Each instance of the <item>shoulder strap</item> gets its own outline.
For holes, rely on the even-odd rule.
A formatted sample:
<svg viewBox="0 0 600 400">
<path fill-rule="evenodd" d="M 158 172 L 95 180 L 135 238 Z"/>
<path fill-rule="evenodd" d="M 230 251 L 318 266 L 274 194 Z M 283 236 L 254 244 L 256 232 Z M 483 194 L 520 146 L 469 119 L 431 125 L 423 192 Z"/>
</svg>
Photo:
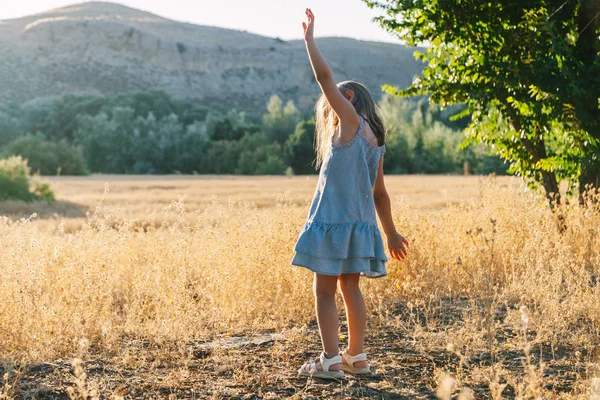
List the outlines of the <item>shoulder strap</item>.
<svg viewBox="0 0 600 400">
<path fill-rule="evenodd" d="M 358 130 L 357 135 L 364 135 L 363 129 L 364 127 L 364 118 L 359 113 L 359 126 Z"/>
</svg>

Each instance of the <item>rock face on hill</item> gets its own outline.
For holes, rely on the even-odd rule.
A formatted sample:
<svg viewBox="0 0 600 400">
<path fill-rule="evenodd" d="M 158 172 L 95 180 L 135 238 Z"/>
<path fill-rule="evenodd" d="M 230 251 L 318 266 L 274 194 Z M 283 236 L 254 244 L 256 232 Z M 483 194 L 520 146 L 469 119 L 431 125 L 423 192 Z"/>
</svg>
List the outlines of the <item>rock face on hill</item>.
<svg viewBox="0 0 600 400">
<path fill-rule="evenodd" d="M 101 94 L 129 92 L 150 89 L 162 89 L 178 97 L 197 98 L 238 107 L 262 107 L 271 94 L 277 94 L 285 100 L 292 99 L 302 108 L 312 105 L 318 91 L 302 40 L 285 41 L 239 31 L 178 22 L 112 3 L 91 2 L 52 10 L 23 18 L 0 21 L 0 104 L 42 102 L 68 94 Z M 366 84 L 376 97 L 380 95 L 380 85 L 387 83 L 406 86 L 421 69 L 421 64 L 413 58 L 414 49 L 399 45 L 342 38 L 321 38 L 316 41 L 331 65 L 336 80 L 356 79 Z"/>
</svg>

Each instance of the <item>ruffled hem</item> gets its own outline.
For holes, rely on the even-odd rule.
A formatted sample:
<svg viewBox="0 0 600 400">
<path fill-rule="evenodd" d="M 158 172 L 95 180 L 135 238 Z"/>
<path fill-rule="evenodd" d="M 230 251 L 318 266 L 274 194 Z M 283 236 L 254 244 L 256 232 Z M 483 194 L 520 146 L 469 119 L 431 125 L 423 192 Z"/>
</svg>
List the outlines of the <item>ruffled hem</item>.
<svg viewBox="0 0 600 400">
<path fill-rule="evenodd" d="M 385 261 L 368 258 L 358 257 L 343 259 L 334 259 L 318 257 L 302 252 L 296 252 L 290 264 L 306 268 L 315 273 L 326 275 L 337 276 L 349 273 L 359 273 L 363 276 L 370 278 L 379 278 L 387 275 Z"/>
<path fill-rule="evenodd" d="M 331 259 L 344 259 L 356 257 L 368 258 L 387 262 L 388 260 L 384 250 L 383 241 L 378 226 L 369 223 L 361 222 L 357 222 L 337 224 L 314 221 L 310 222 L 306 222 L 303 228 L 294 247 L 294 251 L 306 253 L 313 256 Z"/>
</svg>

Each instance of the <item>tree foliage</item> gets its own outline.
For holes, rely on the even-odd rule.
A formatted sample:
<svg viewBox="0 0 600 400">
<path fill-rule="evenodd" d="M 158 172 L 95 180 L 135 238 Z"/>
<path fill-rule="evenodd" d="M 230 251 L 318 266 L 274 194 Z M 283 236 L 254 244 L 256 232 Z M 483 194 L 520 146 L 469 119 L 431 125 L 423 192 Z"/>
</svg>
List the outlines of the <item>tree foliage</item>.
<svg viewBox="0 0 600 400">
<path fill-rule="evenodd" d="M 387 86 L 386 91 L 403 96 L 428 95 L 431 101 L 442 106 L 464 103 L 469 107 L 462 115 L 472 113 L 472 122 L 468 130 L 469 143 L 487 143 L 496 153 L 509 162 L 511 171 L 524 176 L 534 185 L 541 183 L 550 199 L 559 193 L 558 182 L 566 178 L 571 187 L 584 175 L 580 184 L 598 182 L 600 175 L 598 155 L 600 140 L 598 101 L 600 90 L 600 64 L 598 54 L 598 16 L 600 12 L 600 2 L 592 0 L 578 2 L 559 0 L 539 0 L 484 2 L 473 0 L 442 1 L 436 0 L 401 0 L 373 1 L 363 0 L 370 6 L 383 10 L 386 14 L 376 18 L 380 25 L 411 46 L 428 44 L 415 55 L 427 63 L 421 76 L 416 78 L 410 87 L 401 89 Z"/>
<path fill-rule="evenodd" d="M 314 167 L 315 152 L 313 147 L 315 128 L 313 111 L 304 117 L 289 100 L 285 105 L 279 96 L 273 95 L 264 110 L 223 110 L 192 99 L 175 99 L 163 92 L 151 91 L 124 95 L 104 96 L 67 96 L 48 104 L 25 106 L 11 105 L 0 110 L 0 155 L 19 154 L 28 159 L 31 169 L 46 175 L 85 173 L 162 174 L 182 173 L 189 174 L 282 174 L 286 173 L 313 174 L 318 172 Z M 447 112 L 414 102 L 386 97 L 379 104 L 384 113 L 384 121 L 389 128 L 387 139 L 388 151 L 384 168 L 387 173 L 462 173 L 464 161 L 468 162 L 470 171 L 476 173 L 494 172 L 503 174 L 502 166 L 489 156 L 485 147 L 458 149 L 465 121 L 448 121 Z"/>
<path fill-rule="evenodd" d="M 151 112 L 145 117 L 136 117 L 134 109 L 127 107 L 117 107 L 111 111 L 112 118 L 103 112 L 95 116 L 81 116 L 78 121 L 78 128 L 75 134 L 76 143 L 82 146 L 88 166 L 92 172 L 125 173 L 176 173 L 181 172 L 190 173 L 199 171 L 203 154 L 211 140 L 204 123 L 196 123 L 185 126 L 174 113 L 158 120 Z"/>
<path fill-rule="evenodd" d="M 288 137 L 293 133 L 297 123 L 299 122 L 299 114 L 293 102 L 289 100 L 284 106 L 282 101 L 278 95 L 272 95 L 267 105 L 267 112 L 263 117 L 263 131 L 267 141 L 271 142 L 276 141 L 281 144 L 285 143 Z"/>
<path fill-rule="evenodd" d="M 487 173 L 506 174 L 506 166 L 499 162 L 496 157 L 489 155 L 489 149 L 485 144 L 462 149 L 458 147 L 464 139 L 463 131 L 451 128 L 452 124 L 444 119 L 439 110 L 430 107 L 423 102 L 412 102 L 402 98 L 384 95 L 379 103 L 379 108 L 387 129 L 386 142 L 387 151 L 384 166 L 384 171 L 390 173 L 426 174 L 445 173 L 459 174 L 464 172 L 465 166 L 470 173 Z"/>
<path fill-rule="evenodd" d="M 47 141 L 42 134 L 21 136 L 8 143 L 0 153 L 3 157 L 20 156 L 28 161 L 29 168 L 35 172 L 44 175 L 82 175 L 86 174 L 86 170 L 84 158 L 81 149 L 70 146 L 63 140 L 56 142 Z"/>
<path fill-rule="evenodd" d="M 298 123 L 293 134 L 288 139 L 285 144 L 284 151 L 284 159 L 287 165 L 291 166 L 292 170 L 294 174 L 313 174 L 316 172 L 313 161 L 315 160 L 314 140 L 315 134 L 315 122 L 314 118 L 309 121 L 302 121 Z"/>
</svg>

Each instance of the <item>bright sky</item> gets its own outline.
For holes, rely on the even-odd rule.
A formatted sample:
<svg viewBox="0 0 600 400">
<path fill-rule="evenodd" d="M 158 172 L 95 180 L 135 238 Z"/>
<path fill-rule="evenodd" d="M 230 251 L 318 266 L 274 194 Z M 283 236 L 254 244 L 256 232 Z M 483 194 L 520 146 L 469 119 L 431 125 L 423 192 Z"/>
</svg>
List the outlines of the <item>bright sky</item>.
<svg viewBox="0 0 600 400">
<path fill-rule="evenodd" d="M 302 29 L 301 22 L 305 19 L 304 9 L 309 6 L 315 14 L 315 36 L 344 36 L 358 39 L 393 42 L 398 43 L 397 39 L 393 38 L 377 24 L 371 21 L 373 17 L 381 15 L 381 10 L 371 10 L 362 0 L 190 0 L 122 0 L 117 3 L 147 11 L 173 20 L 242 30 L 267 36 L 285 39 L 297 39 L 302 37 Z M 38 13 L 47 10 L 81 2 L 76 0 L 22 0 L 20 1 L 7 1 L 0 9 L 0 19 L 10 19 Z"/>
</svg>

